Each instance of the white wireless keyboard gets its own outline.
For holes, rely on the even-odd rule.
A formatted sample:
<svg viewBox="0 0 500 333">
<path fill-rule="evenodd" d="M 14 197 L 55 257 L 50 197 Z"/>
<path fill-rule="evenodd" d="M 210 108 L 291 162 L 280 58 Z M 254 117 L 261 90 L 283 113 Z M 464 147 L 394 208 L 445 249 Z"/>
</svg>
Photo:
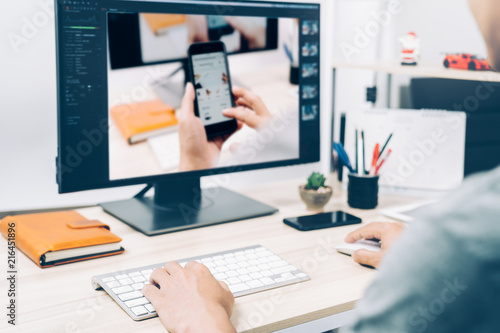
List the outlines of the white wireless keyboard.
<svg viewBox="0 0 500 333">
<path fill-rule="evenodd" d="M 262 246 L 258 245 L 238 249 L 179 260 L 179 264 L 183 267 L 190 261 L 197 261 L 207 266 L 216 279 L 225 282 L 235 297 L 242 296 L 305 281 L 310 279 L 308 275 Z M 141 320 L 157 316 L 153 307 L 143 295 L 141 291 L 144 284 L 148 283 L 150 275 L 156 268 L 163 267 L 165 263 L 152 265 L 105 274 L 92 277 L 92 284 L 96 290 L 102 288 L 112 297 L 133 320 Z"/>
</svg>

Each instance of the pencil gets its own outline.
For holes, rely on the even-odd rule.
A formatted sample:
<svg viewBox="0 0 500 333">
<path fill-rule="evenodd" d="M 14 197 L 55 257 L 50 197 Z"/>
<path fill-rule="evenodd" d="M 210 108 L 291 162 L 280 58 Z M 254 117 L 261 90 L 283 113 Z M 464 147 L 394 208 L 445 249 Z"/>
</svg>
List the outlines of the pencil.
<svg viewBox="0 0 500 333">
<path fill-rule="evenodd" d="M 362 157 L 363 173 L 361 174 L 365 175 L 367 174 L 365 166 L 365 145 L 364 130 L 361 131 L 362 150 Z"/>
<path fill-rule="evenodd" d="M 358 152 L 358 129 L 355 129 L 355 163 L 356 167 L 355 172 L 357 174 L 359 173 L 359 169 Z"/>
<path fill-rule="evenodd" d="M 393 135 L 393 134 L 392 132 L 386 141 L 383 147 L 380 152 L 378 157 L 380 158 L 382 155 L 382 154 L 385 150 Z"/>
</svg>

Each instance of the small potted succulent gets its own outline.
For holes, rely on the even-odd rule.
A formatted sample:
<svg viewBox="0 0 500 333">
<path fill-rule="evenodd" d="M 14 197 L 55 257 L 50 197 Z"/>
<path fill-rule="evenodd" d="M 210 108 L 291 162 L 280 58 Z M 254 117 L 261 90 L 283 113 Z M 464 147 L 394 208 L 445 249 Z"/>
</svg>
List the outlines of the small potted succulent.
<svg viewBox="0 0 500 333">
<path fill-rule="evenodd" d="M 331 198 L 332 194 L 332 187 L 324 185 L 326 178 L 322 174 L 317 172 L 313 172 L 309 177 L 306 185 L 299 186 L 299 191 L 301 198 L 306 204 L 308 210 L 317 211 L 321 211 Z"/>
</svg>

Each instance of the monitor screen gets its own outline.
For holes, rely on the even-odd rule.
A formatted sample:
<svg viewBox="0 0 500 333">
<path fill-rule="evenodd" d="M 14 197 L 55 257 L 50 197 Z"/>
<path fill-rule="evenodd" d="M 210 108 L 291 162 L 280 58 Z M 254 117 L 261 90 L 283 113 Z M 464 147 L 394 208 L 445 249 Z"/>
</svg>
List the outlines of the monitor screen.
<svg viewBox="0 0 500 333">
<path fill-rule="evenodd" d="M 319 51 L 320 5 L 308 3 L 232 1 L 71 1 L 59 0 L 57 4 L 58 139 L 57 177 L 60 193 L 144 183 L 155 183 L 170 180 L 301 164 L 319 161 L 320 84 Z M 193 95 L 185 94 L 182 105 L 158 94 L 152 83 L 167 78 L 171 95 L 181 99 L 185 92 L 174 90 L 175 85 L 184 87 L 183 78 L 176 81 L 173 61 L 187 58 L 188 50 L 192 43 L 222 41 L 225 51 L 191 58 L 197 72 L 190 77 L 194 84 Z M 233 119 L 238 122 L 234 130 L 216 137 L 207 136 L 207 126 Z M 200 110 L 199 117 L 195 115 L 195 102 Z"/>
</svg>

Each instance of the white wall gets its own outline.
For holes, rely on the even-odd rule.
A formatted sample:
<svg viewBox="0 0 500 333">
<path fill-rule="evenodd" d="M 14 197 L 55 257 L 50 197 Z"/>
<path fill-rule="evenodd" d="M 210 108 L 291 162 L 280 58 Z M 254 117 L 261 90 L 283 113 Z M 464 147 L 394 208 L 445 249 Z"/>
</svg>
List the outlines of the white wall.
<svg viewBox="0 0 500 333">
<path fill-rule="evenodd" d="M 349 60 L 341 50 L 341 42 L 354 44 L 357 29 L 365 30 L 367 26 L 375 21 L 388 6 L 389 1 L 398 2 L 400 9 L 397 14 L 391 16 L 389 20 L 375 37 L 371 38 L 368 47 L 360 48 L 360 52 L 351 57 L 353 62 L 365 62 L 380 59 L 387 61 L 395 61 L 399 58 L 400 46 L 397 38 L 413 30 L 421 38 L 421 45 L 422 63 L 440 65 L 446 52 L 467 52 L 486 56 L 485 46 L 475 21 L 470 12 L 466 0 L 336 0 L 335 35 L 334 58 L 344 62 Z M 338 135 L 338 117 L 340 112 L 371 107 L 365 100 L 366 87 L 371 86 L 376 82 L 378 86 L 378 101 L 377 106 L 385 106 L 387 93 L 385 84 L 386 80 L 384 73 L 379 73 L 376 78 L 374 72 L 358 70 L 338 70 L 335 110 L 336 122 L 335 134 Z M 408 85 L 410 78 L 403 76 L 393 76 L 391 107 L 397 107 L 399 102 L 399 92 L 400 86 Z"/>
<path fill-rule="evenodd" d="M 2 67 L 0 78 L 1 97 L 0 102 L 0 211 L 88 204 L 130 197 L 142 187 L 139 186 L 58 195 L 55 179 L 55 160 L 57 145 L 55 32 L 53 14 L 53 0 L 24 0 L 3 2 L 0 12 L 1 35 L 0 42 L 0 63 Z M 236 187 L 293 177 L 305 177 L 313 169 L 327 170 L 329 152 L 323 150 L 324 164 L 236 174 L 232 177 L 231 186 Z M 330 117 L 329 95 L 331 82 L 330 71 L 325 71 L 322 80 L 323 98 L 321 106 L 326 120 Z M 14 35 L 23 36 L 23 27 L 26 21 L 38 24 L 33 29 L 24 31 L 23 43 L 15 46 L 8 40 Z M 323 123 L 323 147 L 327 147 L 330 127 L 330 121 Z M 329 63 L 331 46 L 323 48 L 322 61 L 323 68 Z M 323 33 L 323 46 L 332 42 Z M 324 7 L 331 7 L 331 0 L 323 0 Z M 323 23 L 328 21 L 324 15 Z"/>
</svg>

